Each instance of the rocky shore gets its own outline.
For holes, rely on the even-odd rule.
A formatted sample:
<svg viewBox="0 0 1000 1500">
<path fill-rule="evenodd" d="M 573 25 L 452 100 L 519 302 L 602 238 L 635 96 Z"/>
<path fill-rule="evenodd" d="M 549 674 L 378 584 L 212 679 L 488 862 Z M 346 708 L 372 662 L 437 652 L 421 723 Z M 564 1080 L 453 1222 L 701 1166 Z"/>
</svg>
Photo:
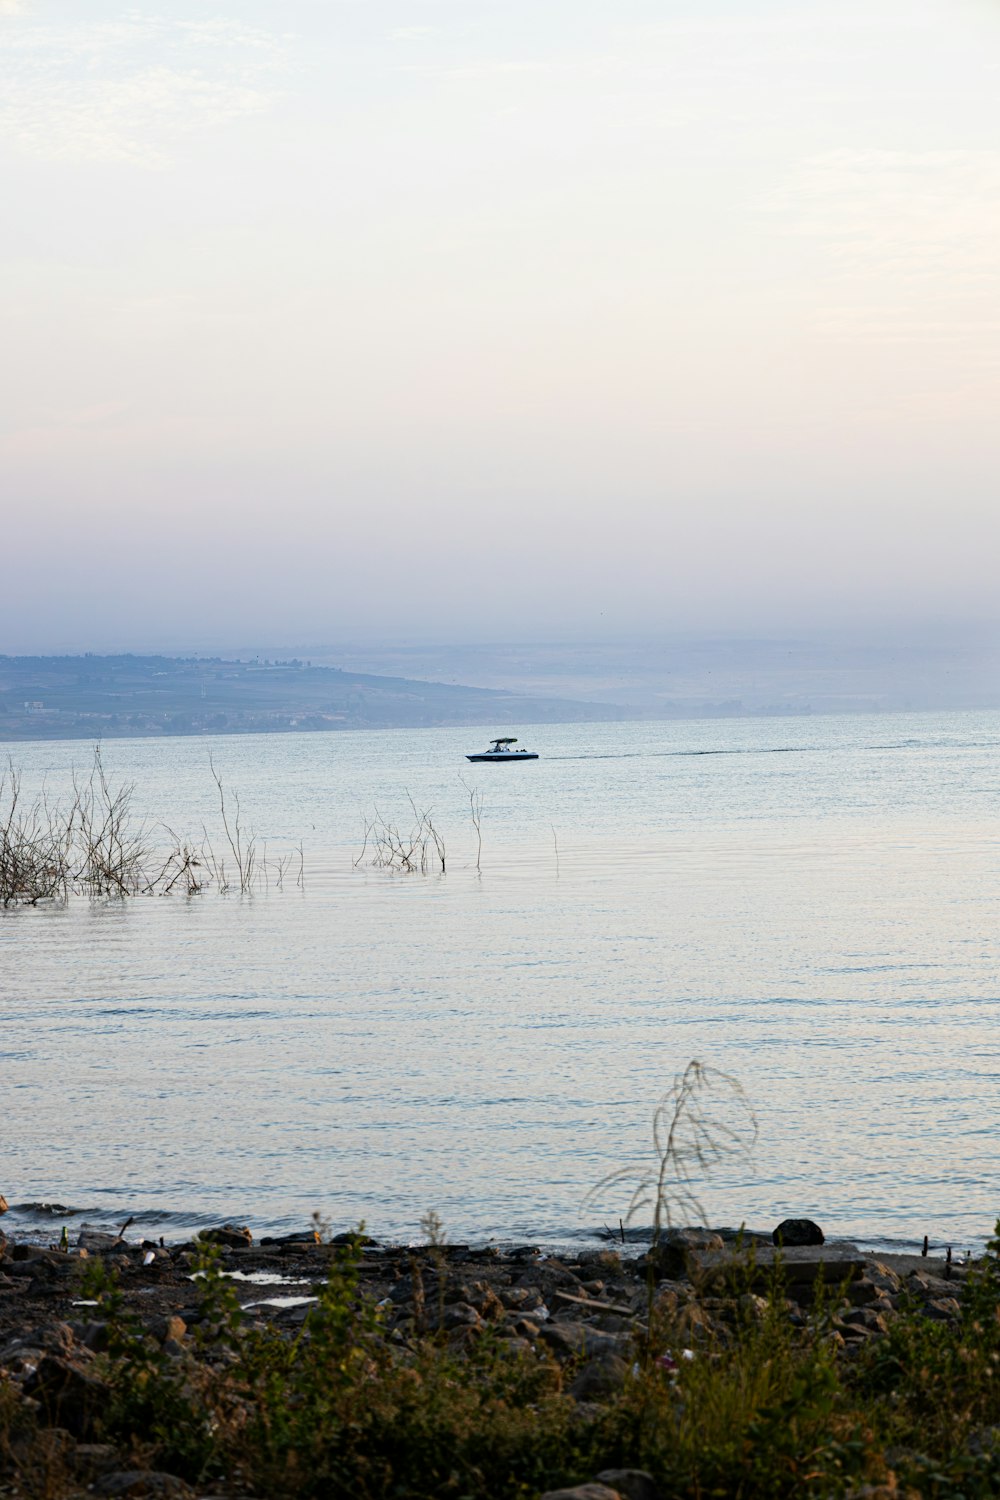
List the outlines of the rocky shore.
<svg viewBox="0 0 1000 1500">
<path fill-rule="evenodd" d="M 941 1325 L 957 1326 L 968 1269 L 931 1256 L 865 1254 L 847 1243 L 773 1244 L 773 1238 L 680 1230 L 639 1256 L 611 1246 L 558 1257 L 530 1244 L 501 1250 L 457 1245 L 385 1246 L 347 1234 L 323 1242 L 314 1231 L 256 1242 L 240 1227 L 220 1226 L 193 1242 L 169 1246 L 83 1230 L 72 1245 L 0 1243 L 0 1496 L 219 1497 L 262 1493 L 249 1470 L 198 1481 L 158 1466 L 155 1432 L 127 1431 L 108 1420 L 116 1378 L 121 1381 L 122 1329 L 129 1329 L 129 1357 L 175 1386 L 236 1363 L 241 1345 L 258 1338 L 307 1349 L 332 1268 L 350 1260 L 352 1305 L 368 1309 L 373 1337 L 399 1367 L 427 1340 L 454 1361 L 473 1360 L 485 1340 L 498 1358 L 546 1367 L 565 1405 L 588 1419 L 623 1390 L 647 1359 L 668 1387 L 683 1383 L 685 1366 L 728 1349 L 748 1324 L 762 1324 L 777 1297 L 788 1330 L 806 1330 L 818 1304 L 826 1308 L 823 1340 L 845 1362 L 887 1334 L 902 1310 Z M 546 1492 L 579 1500 L 653 1500 L 662 1493 L 652 1474 L 627 1467 L 595 1471 L 587 1482 Z M 206 1248 L 210 1245 L 213 1296 L 206 1298 Z M 219 1286 L 224 1283 L 229 1312 L 220 1313 Z"/>
</svg>

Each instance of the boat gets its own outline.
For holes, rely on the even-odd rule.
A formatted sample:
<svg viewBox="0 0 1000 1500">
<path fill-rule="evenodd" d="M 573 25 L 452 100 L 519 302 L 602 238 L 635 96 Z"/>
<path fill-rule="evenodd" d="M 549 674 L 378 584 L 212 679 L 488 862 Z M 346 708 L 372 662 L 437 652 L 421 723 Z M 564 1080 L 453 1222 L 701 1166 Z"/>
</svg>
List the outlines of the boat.
<svg viewBox="0 0 1000 1500">
<path fill-rule="evenodd" d="M 535 760 L 539 758 L 537 753 L 522 749 L 516 750 L 511 748 L 519 743 L 515 737 L 501 737 L 491 741 L 491 749 L 475 754 L 468 754 L 466 758 L 471 762 L 520 761 Z"/>
</svg>

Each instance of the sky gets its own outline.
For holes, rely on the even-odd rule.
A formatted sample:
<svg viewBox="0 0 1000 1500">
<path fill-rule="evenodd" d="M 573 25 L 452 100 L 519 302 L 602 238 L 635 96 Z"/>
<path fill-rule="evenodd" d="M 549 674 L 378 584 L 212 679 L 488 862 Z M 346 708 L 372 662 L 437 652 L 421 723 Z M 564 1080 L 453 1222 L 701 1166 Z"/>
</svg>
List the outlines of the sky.
<svg viewBox="0 0 1000 1500">
<path fill-rule="evenodd" d="M 1000 442 L 1000 0 L 154 0 L 0 0 L 0 651 L 187 649 L 241 640 L 594 638 L 682 629 L 756 631 L 996 618 Z"/>
</svg>

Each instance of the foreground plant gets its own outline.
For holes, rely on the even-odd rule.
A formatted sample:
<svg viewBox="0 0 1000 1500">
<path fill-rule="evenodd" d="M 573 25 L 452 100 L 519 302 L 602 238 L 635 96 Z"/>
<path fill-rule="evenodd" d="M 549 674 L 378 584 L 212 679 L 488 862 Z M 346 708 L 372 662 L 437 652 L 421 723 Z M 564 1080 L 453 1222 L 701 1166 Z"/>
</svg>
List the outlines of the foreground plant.
<svg viewBox="0 0 1000 1500">
<path fill-rule="evenodd" d="M 630 1330 L 616 1335 L 617 1354 L 596 1387 L 593 1355 L 555 1339 L 518 1337 L 505 1312 L 469 1328 L 434 1317 L 471 1273 L 430 1216 L 423 1223 L 428 1242 L 409 1254 L 393 1251 L 394 1276 L 420 1263 L 427 1281 L 426 1324 L 421 1332 L 413 1290 L 378 1302 L 364 1290 L 371 1271 L 360 1232 L 341 1245 L 313 1238 L 309 1256 L 326 1271 L 303 1323 L 294 1333 L 246 1316 L 215 1248 L 201 1247 L 182 1262 L 197 1301 L 187 1338 L 143 1327 L 134 1280 L 128 1303 L 115 1277 L 96 1260 L 82 1287 L 102 1334 L 100 1355 L 84 1354 L 82 1366 L 106 1391 L 87 1439 L 111 1445 L 121 1468 L 155 1468 L 182 1476 L 198 1493 L 312 1500 L 327 1496 L 405 1500 L 536 1500 L 543 1491 L 588 1482 L 606 1469 L 645 1469 L 664 1500 L 862 1500 L 971 1500 L 1000 1495 L 1000 1234 L 952 1299 L 932 1289 L 923 1303 L 896 1290 L 893 1316 L 868 1338 L 852 1337 L 850 1320 L 884 1273 L 873 1264 L 871 1283 L 788 1285 L 780 1262 L 769 1268 L 740 1253 L 712 1280 L 658 1283 L 646 1318 L 639 1283 Z M 29 1500 L 58 1500 L 85 1492 L 58 1411 L 33 1410 L 0 1368 L 0 1492 Z M 555 1291 L 566 1272 L 511 1258 L 494 1284 L 512 1294 L 546 1276 L 552 1324 L 581 1317 L 579 1292 L 570 1292 L 563 1315 Z M 622 1264 L 608 1253 L 609 1276 L 621 1275 Z"/>
</svg>

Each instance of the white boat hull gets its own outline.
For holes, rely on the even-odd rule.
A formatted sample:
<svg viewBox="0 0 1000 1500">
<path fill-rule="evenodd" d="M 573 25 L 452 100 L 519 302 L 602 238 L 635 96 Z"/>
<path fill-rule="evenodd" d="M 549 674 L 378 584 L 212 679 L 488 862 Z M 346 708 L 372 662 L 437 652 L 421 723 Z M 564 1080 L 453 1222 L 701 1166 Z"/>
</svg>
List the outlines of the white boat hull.
<svg viewBox="0 0 1000 1500">
<path fill-rule="evenodd" d="M 485 752 L 477 754 L 469 754 L 465 757 L 471 762 L 499 762 L 516 761 L 520 762 L 539 759 L 537 752 Z"/>
</svg>

